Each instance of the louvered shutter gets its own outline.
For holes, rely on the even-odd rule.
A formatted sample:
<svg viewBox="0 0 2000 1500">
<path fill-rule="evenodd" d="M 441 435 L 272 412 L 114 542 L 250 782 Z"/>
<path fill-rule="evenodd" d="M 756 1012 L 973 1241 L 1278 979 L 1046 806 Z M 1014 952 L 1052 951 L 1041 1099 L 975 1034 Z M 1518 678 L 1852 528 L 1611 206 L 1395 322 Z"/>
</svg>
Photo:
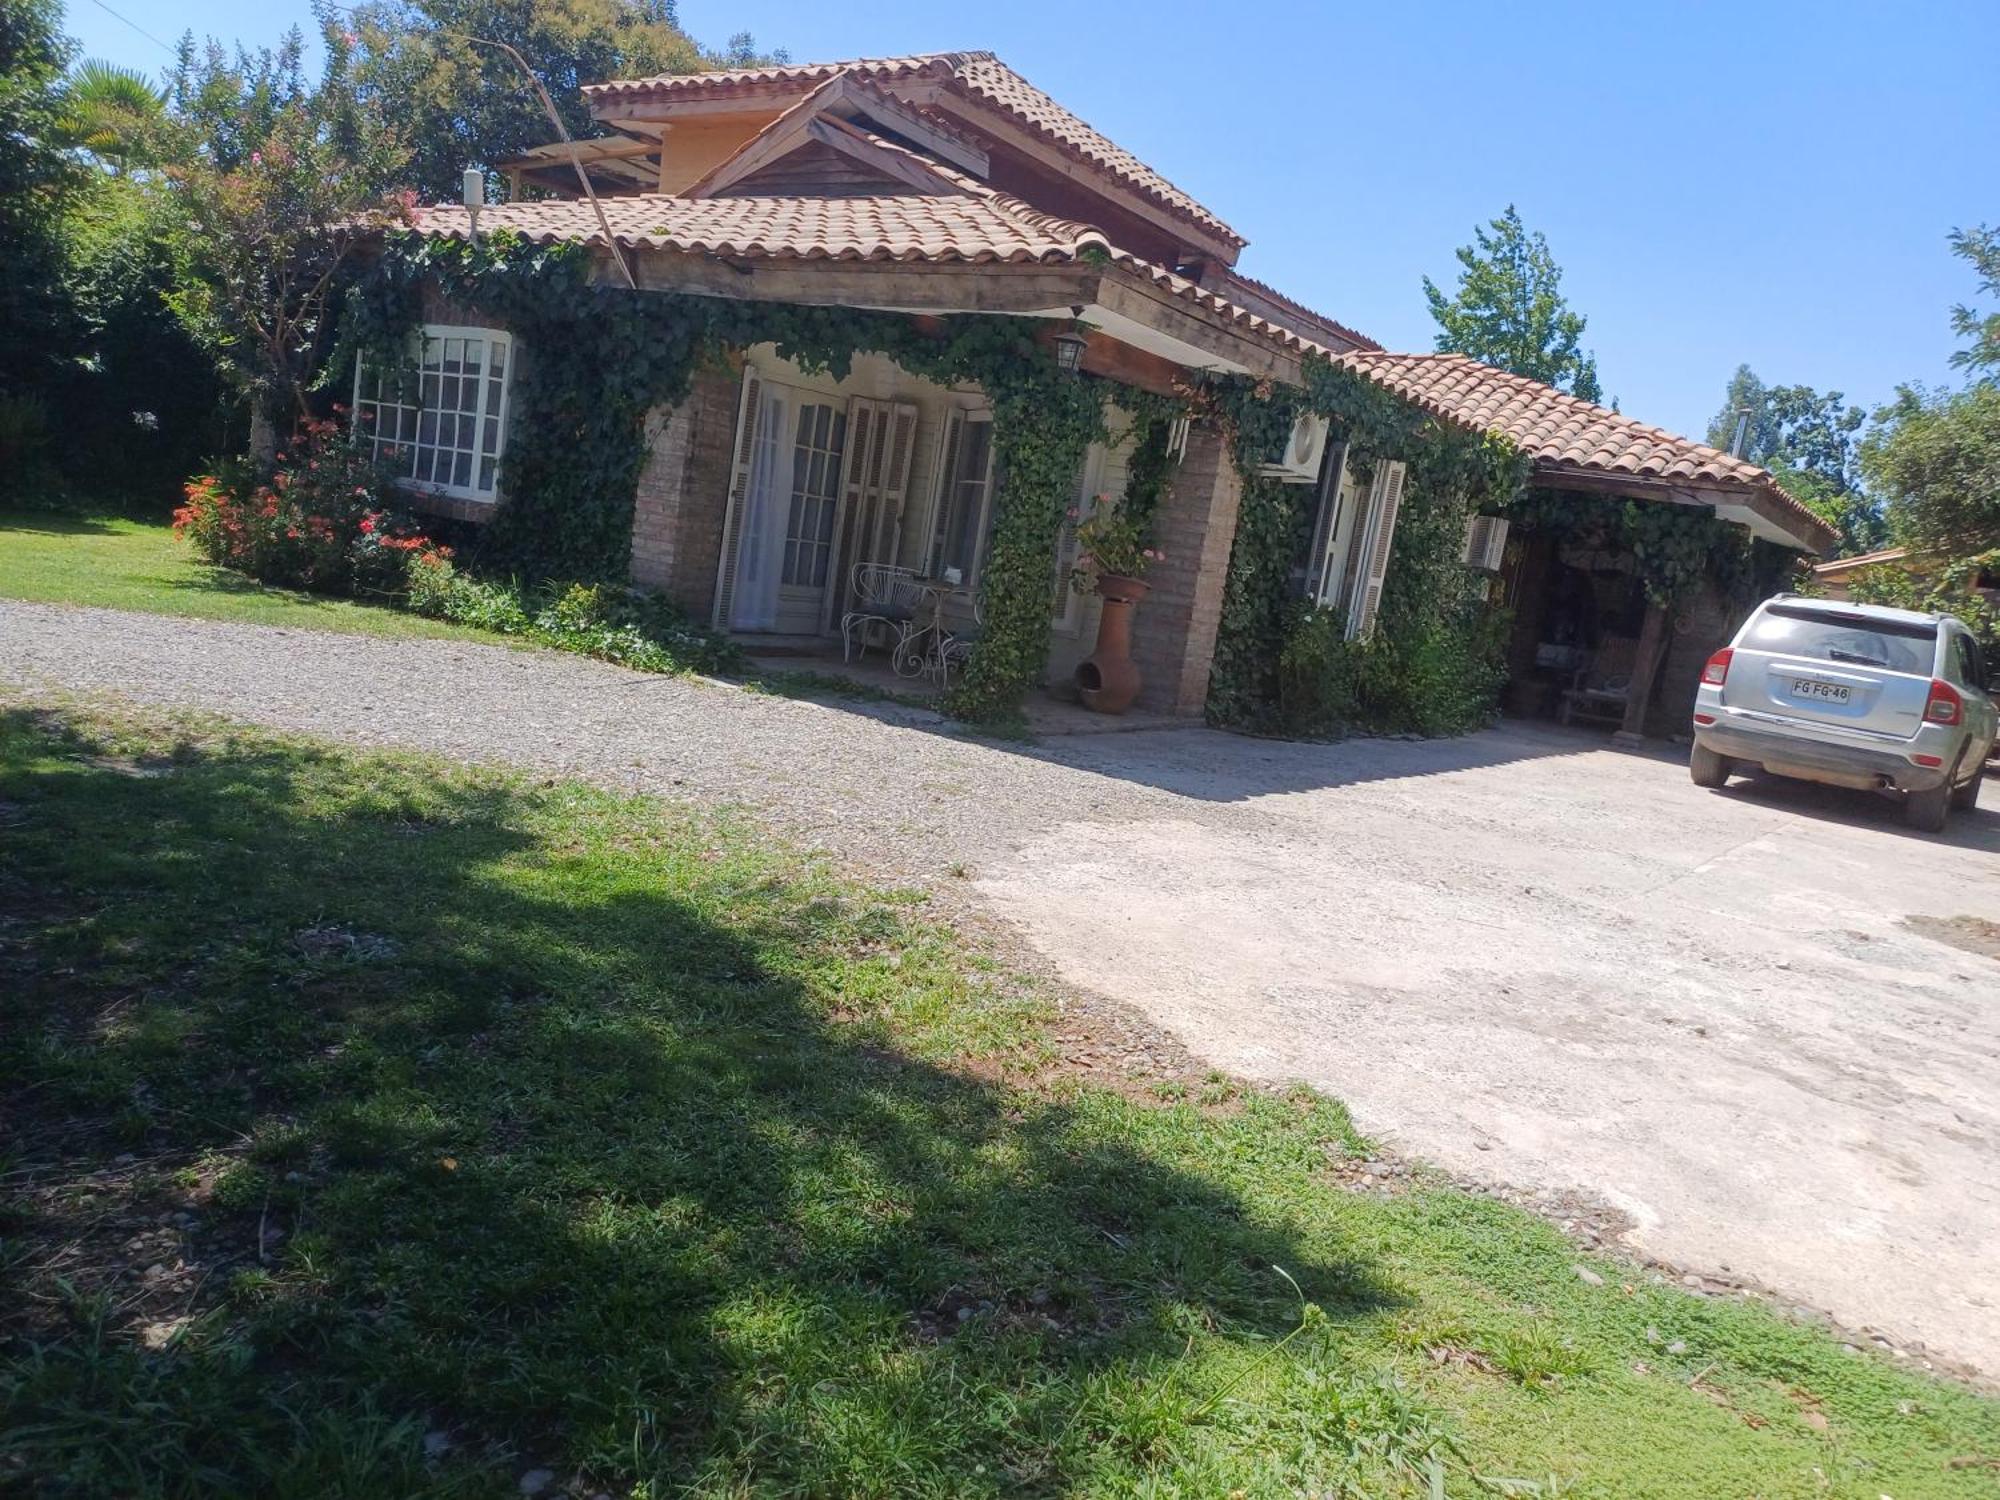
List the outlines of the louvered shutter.
<svg viewBox="0 0 2000 1500">
<path fill-rule="evenodd" d="M 885 460 L 882 467 L 880 527 L 872 560 L 893 565 L 899 560 L 920 412 L 914 404 L 896 403 L 891 407 Z"/>
<path fill-rule="evenodd" d="M 1503 561 L 1509 522 L 1503 518 L 1476 514 L 1468 520 L 1462 562 L 1467 566 L 1497 572 Z"/>
<path fill-rule="evenodd" d="M 733 601 L 746 507 L 745 501 L 760 410 L 763 382 L 753 369 L 746 367 L 742 386 L 731 475 L 726 503 L 712 622 L 716 627 L 727 629 Z"/>
<path fill-rule="evenodd" d="M 828 622 L 850 606 L 853 570 L 859 564 L 873 560 L 871 499 L 879 490 L 878 479 L 887 413 L 887 403 L 855 395 L 848 402 L 842 476 L 839 489 L 841 515 L 837 523 L 834 565 L 828 588 L 825 613 Z"/>
<path fill-rule="evenodd" d="M 854 396 L 849 403 L 842 493 L 841 549 L 837 585 L 828 594 L 828 623 L 851 603 L 853 569 L 864 564 L 895 564 L 900 549 L 901 529 L 919 413 L 914 405 Z"/>
<path fill-rule="evenodd" d="M 1348 444 L 1335 444 L 1328 456 L 1310 550 L 1305 592 L 1318 606 L 1332 602 L 1338 587 L 1339 575 L 1334 553 L 1339 531 L 1339 521 L 1347 475 Z"/>
<path fill-rule="evenodd" d="M 1371 486 L 1368 514 L 1367 542 L 1364 557 L 1365 572 L 1348 620 L 1347 633 L 1348 639 L 1365 639 L 1373 632 L 1393 545 L 1394 530 L 1403 495 L 1406 467 L 1401 461 L 1386 461 L 1379 464 Z"/>
</svg>

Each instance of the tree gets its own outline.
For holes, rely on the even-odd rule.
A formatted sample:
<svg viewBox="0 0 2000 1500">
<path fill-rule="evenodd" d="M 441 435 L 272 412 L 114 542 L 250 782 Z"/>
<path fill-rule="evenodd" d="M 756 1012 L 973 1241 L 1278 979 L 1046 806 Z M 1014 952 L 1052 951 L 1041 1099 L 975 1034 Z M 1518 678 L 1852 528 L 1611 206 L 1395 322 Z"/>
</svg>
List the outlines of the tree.
<svg viewBox="0 0 2000 1500">
<path fill-rule="evenodd" d="M 2000 382 L 1985 379 L 1956 392 L 1931 392 L 1915 386 L 1899 387 L 1896 400 L 1875 413 L 1875 425 L 1861 445 L 1861 462 L 1873 485 L 1886 497 L 1889 516 L 1899 540 L 1916 549 L 1956 557 L 2000 549 Z"/>
<path fill-rule="evenodd" d="M 1461 267 L 1456 294 L 1449 298 L 1427 277 L 1422 280 L 1426 299 L 1440 330 L 1435 345 L 1438 351 L 1463 353 L 1495 367 L 1533 378 L 1592 402 L 1602 400 L 1594 356 L 1580 349 L 1587 319 L 1569 309 L 1560 289 L 1561 273 L 1541 232 L 1527 232 L 1516 208 L 1510 204 L 1502 217 L 1475 231 L 1476 245 L 1461 247 L 1455 253 Z"/>
<path fill-rule="evenodd" d="M 722 60 L 708 56 L 679 28 L 671 0 L 372 0 L 352 13 L 351 31 L 357 51 L 355 81 L 365 101 L 396 126 L 408 146 L 405 179 L 427 200 L 456 199 L 465 167 L 490 167 L 556 137 L 549 120 L 515 64 L 503 53 L 472 38 L 509 43 L 521 53 L 546 87 L 572 137 L 586 138 L 604 134 L 583 100 L 581 85 L 608 79 L 693 71 Z M 754 62 L 751 39 L 746 34 L 732 39 L 730 57 Z"/>
<path fill-rule="evenodd" d="M 1728 383 L 1723 406 L 1708 426 L 1706 440 L 1709 445 L 1726 452 L 1734 452 L 1735 435 L 1740 415 L 1747 411 L 1750 422 L 1742 455 L 1752 462 L 1762 464 L 1782 447 L 1782 429 L 1771 407 L 1769 389 L 1747 364 L 1740 364 Z"/>
<path fill-rule="evenodd" d="M 135 71 L 94 59 L 77 64 L 65 82 L 56 128 L 62 144 L 88 152 L 116 175 L 152 164 L 151 153 L 165 109 L 166 93 Z"/>
<path fill-rule="evenodd" d="M 1808 386 L 1766 386 L 1747 365 L 1740 365 L 1730 381 L 1723 406 L 1708 426 L 1709 445 L 1730 452 L 1739 415 L 1747 407 L 1750 419 L 1742 456 L 1771 470 L 1785 489 L 1840 533 L 1839 555 L 1855 555 L 1879 548 L 1889 535 L 1879 506 L 1866 492 L 1857 463 L 1856 436 L 1867 417 L 1863 410 L 1846 404 L 1843 392 L 1820 392 Z"/>
<path fill-rule="evenodd" d="M 1953 366 L 2000 372 L 2000 310 L 1981 315 L 1968 305 L 1960 304 L 1952 310 L 1953 331 L 1972 341 L 1968 347 L 1953 353 Z M 1981 293 L 2000 296 L 2000 231 L 1984 225 L 1969 230 L 1957 229 L 1948 237 L 1955 253 L 1970 261 L 1976 272 Z"/>
<path fill-rule="evenodd" d="M 62 147 L 57 125 L 62 103 L 62 80 L 71 46 L 59 30 L 57 0 L 0 0 L 0 397 L 11 401 L 23 421 L 38 387 L 48 377 L 66 342 L 67 311 L 60 292 L 64 261 L 63 216 L 84 178 L 76 163 Z"/>
<path fill-rule="evenodd" d="M 324 32 L 325 63 L 317 83 L 307 83 L 302 64 L 303 39 L 295 27 L 276 50 L 226 52 L 213 40 L 200 50 L 184 38 L 170 88 L 169 113 L 161 152 L 162 176 L 175 216 L 181 267 L 168 302 L 198 343 L 210 351 L 224 377 L 250 402 L 252 456 L 266 461 L 275 450 L 278 423 L 308 415 L 307 395 L 330 334 L 329 319 L 343 274 L 367 226 L 385 222 L 382 190 L 402 159 L 394 132 L 360 101 L 352 79 L 353 48 L 346 35 L 331 25 Z"/>
</svg>

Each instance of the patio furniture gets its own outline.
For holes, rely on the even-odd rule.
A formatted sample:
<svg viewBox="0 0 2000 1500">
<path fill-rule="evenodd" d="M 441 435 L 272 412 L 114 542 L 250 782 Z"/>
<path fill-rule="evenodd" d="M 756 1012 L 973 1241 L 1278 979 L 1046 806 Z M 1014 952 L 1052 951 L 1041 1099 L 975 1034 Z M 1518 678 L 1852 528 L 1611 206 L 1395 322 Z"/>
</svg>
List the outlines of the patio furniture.
<svg viewBox="0 0 2000 1500">
<path fill-rule="evenodd" d="M 1631 673 L 1599 674 L 1583 670 L 1576 673 L 1571 686 L 1562 693 L 1558 717 L 1561 724 L 1567 726 L 1577 719 L 1622 724 L 1631 694 Z"/>
<path fill-rule="evenodd" d="M 890 644 L 892 662 L 917 624 L 919 613 L 925 602 L 925 593 L 912 568 L 880 564 L 858 564 L 850 577 L 853 607 L 843 614 L 840 625 L 843 642 L 843 662 L 849 661 L 856 646 L 864 656 L 871 628 L 894 637 Z"/>
<path fill-rule="evenodd" d="M 954 596 L 968 600 L 975 627 L 983 621 L 983 608 L 977 596 L 954 579 L 912 579 L 912 585 L 921 595 L 914 622 L 897 641 L 891 664 L 899 676 L 922 677 L 945 686 L 954 667 L 961 667 L 968 658 L 977 631 L 953 630 L 945 620 L 945 602 Z"/>
</svg>

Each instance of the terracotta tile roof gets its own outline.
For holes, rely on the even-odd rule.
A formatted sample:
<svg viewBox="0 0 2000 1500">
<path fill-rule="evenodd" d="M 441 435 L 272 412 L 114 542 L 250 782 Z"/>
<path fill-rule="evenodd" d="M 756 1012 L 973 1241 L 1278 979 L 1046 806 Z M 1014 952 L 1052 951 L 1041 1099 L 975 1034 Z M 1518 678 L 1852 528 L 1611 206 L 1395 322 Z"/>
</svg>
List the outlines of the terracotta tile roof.
<svg viewBox="0 0 2000 1500">
<path fill-rule="evenodd" d="M 1250 277 L 1231 267 L 1224 270 L 1221 291 L 1232 295 L 1230 300 L 1265 300 L 1308 327 L 1325 331 L 1337 339 L 1370 350 L 1379 350 L 1383 346 L 1371 338 L 1299 302 L 1266 283 Z"/>
<path fill-rule="evenodd" d="M 1498 370 L 1463 355 L 1365 352 L 1341 355 L 1336 362 L 1428 412 L 1467 427 L 1502 434 L 1532 457 L 1538 467 L 1567 473 L 1669 482 L 1771 495 L 1831 541 L 1832 530 L 1784 490 L 1769 471 L 1711 447 L 1611 411 L 1524 376 Z"/>
<path fill-rule="evenodd" d="M 1135 156 L 1107 138 L 984 50 L 661 75 L 585 86 L 583 92 L 592 101 L 721 94 L 766 85 L 811 88 L 843 72 L 889 86 L 892 95 L 897 80 L 933 79 L 960 96 L 982 102 L 1077 160 L 1091 164 L 1160 205 L 1239 246 L 1247 242 L 1216 215 Z"/>
<path fill-rule="evenodd" d="M 697 199 L 660 194 L 602 197 L 605 215 L 619 244 L 625 247 L 734 256 L 877 261 L 1017 262 L 1074 260 L 1086 246 L 1110 252 L 1106 240 L 1093 229 L 1032 211 L 994 195 L 809 197 L 755 196 Z M 604 238 L 591 204 L 581 199 L 498 204 L 480 212 L 481 231 L 514 229 L 536 243 L 571 241 L 602 246 Z M 469 233 L 468 212 L 457 205 L 418 208 L 411 226 L 426 235 L 463 238 Z"/>
</svg>

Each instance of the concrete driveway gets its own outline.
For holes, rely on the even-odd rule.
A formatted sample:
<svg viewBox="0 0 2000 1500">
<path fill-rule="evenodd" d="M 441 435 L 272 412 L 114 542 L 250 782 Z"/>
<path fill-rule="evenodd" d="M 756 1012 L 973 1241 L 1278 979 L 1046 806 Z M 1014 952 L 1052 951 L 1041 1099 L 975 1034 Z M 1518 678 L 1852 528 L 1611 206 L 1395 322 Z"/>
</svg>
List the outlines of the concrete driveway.
<svg viewBox="0 0 2000 1500">
<path fill-rule="evenodd" d="M 577 658 L 437 641 L 390 641 L 0 601 L 0 678 L 33 700 L 53 688 L 195 707 L 292 730 L 579 775 L 628 791 L 742 804 L 877 879 L 913 879 L 974 896 L 1074 983 L 1128 1002 L 1217 1066 L 1268 1080 L 1305 1079 L 1348 1100 L 1364 1129 L 1459 1173 L 1610 1208 L 1633 1245 L 1695 1273 L 1727 1275 L 2000 1376 L 2000 814 L 1962 816 L 1943 839 L 1908 835 L 1890 803 L 1781 782 L 1699 791 L 1675 757 L 1624 755 L 1590 734 L 1508 726 L 1458 741 L 1290 745 L 1191 729 L 1051 738 L 1029 748 L 966 739 L 917 710 L 797 702 L 707 682 L 641 676 Z"/>
<path fill-rule="evenodd" d="M 1628 1242 L 1682 1266 L 1764 1284 L 1841 1319 L 2000 1373 L 2000 816 L 1982 810 L 1941 840 L 1905 834 L 1894 806 L 1793 783 L 1737 783 L 1721 794 L 1694 788 L 1678 758 L 1625 755 L 1592 737 L 1510 726 L 1449 744 L 1367 741 L 1317 748 L 1237 743 L 1234 767 L 1219 769 L 1183 735 L 1095 741 L 1085 759 L 1109 775 L 1139 778 L 1190 798 L 1199 815 L 1054 828 L 985 875 L 979 886 L 1073 982 L 1128 1000 L 1223 1068 L 1268 1080 L 1302 1078 L 1348 1100 L 1363 1128 L 1460 1173 L 1606 1202 L 1629 1222 Z"/>
</svg>

